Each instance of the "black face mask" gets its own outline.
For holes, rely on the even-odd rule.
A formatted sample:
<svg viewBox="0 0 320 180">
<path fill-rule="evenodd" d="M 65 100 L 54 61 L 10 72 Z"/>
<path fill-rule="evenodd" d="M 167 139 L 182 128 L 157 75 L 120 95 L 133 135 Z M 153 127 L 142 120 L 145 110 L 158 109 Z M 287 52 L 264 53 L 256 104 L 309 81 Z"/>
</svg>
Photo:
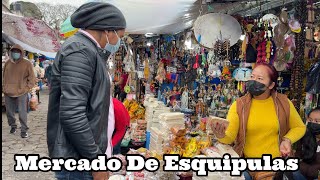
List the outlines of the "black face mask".
<svg viewBox="0 0 320 180">
<path fill-rule="evenodd" d="M 312 133 L 312 134 L 316 135 L 320 134 L 320 124 L 311 122 L 308 122 L 307 127 Z"/>
<path fill-rule="evenodd" d="M 247 83 L 247 89 L 250 94 L 254 96 L 258 96 L 264 93 L 267 89 L 266 85 L 262 83 L 258 82 L 254 80 L 249 80 Z"/>
</svg>

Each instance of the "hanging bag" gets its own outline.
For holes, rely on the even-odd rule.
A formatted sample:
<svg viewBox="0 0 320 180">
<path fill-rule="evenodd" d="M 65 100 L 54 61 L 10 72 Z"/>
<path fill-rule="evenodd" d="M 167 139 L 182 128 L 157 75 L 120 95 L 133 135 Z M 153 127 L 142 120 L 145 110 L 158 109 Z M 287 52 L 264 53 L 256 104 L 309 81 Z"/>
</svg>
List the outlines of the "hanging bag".
<svg viewBox="0 0 320 180">
<path fill-rule="evenodd" d="M 308 72 L 307 77 L 307 82 L 306 86 L 305 91 L 308 92 L 312 94 L 316 94 L 320 93 L 320 61 L 319 61 L 313 65 Z"/>
<path fill-rule="evenodd" d="M 131 81 L 131 73 L 130 73 L 127 80 L 126 84 L 124 88 L 124 92 L 127 94 L 130 93 L 131 89 L 129 85 L 129 81 Z"/>
</svg>

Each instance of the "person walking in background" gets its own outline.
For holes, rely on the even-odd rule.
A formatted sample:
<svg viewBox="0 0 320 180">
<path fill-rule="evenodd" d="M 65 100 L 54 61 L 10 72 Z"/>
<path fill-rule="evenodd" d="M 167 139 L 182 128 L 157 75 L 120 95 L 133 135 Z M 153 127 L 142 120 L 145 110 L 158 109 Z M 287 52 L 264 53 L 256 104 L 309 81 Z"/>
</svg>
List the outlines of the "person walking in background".
<svg viewBox="0 0 320 180">
<path fill-rule="evenodd" d="M 41 73 L 41 68 L 38 61 L 35 62 L 34 70 L 34 74 L 37 79 L 36 80 L 37 86 L 40 88 L 36 90 L 36 94 L 38 98 L 38 104 L 40 104 L 41 103 L 40 98 L 40 92 L 42 89 L 42 84 L 41 75 L 42 71 Z"/>
<path fill-rule="evenodd" d="M 9 53 L 10 58 L 5 64 L 3 70 L 3 91 L 5 95 L 5 103 L 8 122 L 11 127 L 10 133 L 15 133 L 17 128 L 16 119 L 15 117 L 16 105 L 18 105 L 19 119 L 21 126 L 21 138 L 28 138 L 27 113 L 27 99 L 28 93 L 34 86 L 36 82 L 36 77 L 35 77 L 32 64 L 27 60 L 23 58 L 24 50 L 20 45 L 16 44 L 12 48 Z"/>
<path fill-rule="evenodd" d="M 124 16 L 120 10 L 111 4 L 99 2 L 92 2 L 81 5 L 71 16 L 71 23 L 73 27 L 81 29 L 75 35 L 67 39 L 58 52 L 52 66 L 51 87 L 49 98 L 49 102 L 47 124 L 47 140 L 48 150 L 50 158 L 73 158 L 77 159 L 82 158 L 94 159 L 99 155 L 106 153 L 109 159 L 112 155 L 112 145 L 111 140 L 115 122 L 113 103 L 111 96 L 111 79 L 108 74 L 106 66 L 106 61 L 110 55 L 116 53 L 120 47 L 121 39 L 124 35 L 126 26 L 126 22 Z M 69 171 L 63 170 L 55 172 L 55 177 L 59 180 L 71 179 L 84 180 L 92 179 L 97 180 L 107 180 L 109 175 L 106 171 L 93 172 L 83 171 Z"/>
<path fill-rule="evenodd" d="M 121 76 L 120 81 L 115 84 L 117 86 L 119 86 L 120 90 L 119 100 L 122 102 L 126 99 L 127 94 L 124 90 L 124 89 L 127 84 L 128 79 L 129 75 L 128 72 L 124 72 Z"/>
<path fill-rule="evenodd" d="M 50 61 L 48 61 L 48 65 L 45 70 L 45 74 L 44 78 L 46 79 L 48 88 L 50 89 L 51 85 L 51 80 L 52 66 L 52 62 Z"/>
</svg>

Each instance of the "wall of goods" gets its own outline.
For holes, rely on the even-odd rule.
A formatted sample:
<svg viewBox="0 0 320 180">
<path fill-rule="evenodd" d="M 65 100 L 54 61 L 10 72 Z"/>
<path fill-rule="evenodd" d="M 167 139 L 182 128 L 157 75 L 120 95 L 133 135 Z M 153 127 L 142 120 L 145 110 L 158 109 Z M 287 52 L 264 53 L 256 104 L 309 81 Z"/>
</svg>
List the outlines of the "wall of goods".
<svg viewBox="0 0 320 180">
<path fill-rule="evenodd" d="M 252 70 L 257 63 L 269 63 L 275 66 L 279 74 L 277 91 L 288 95 L 300 112 L 302 117 L 313 108 L 320 105 L 320 44 L 319 40 L 320 24 L 315 18 L 315 8 L 311 2 L 298 1 L 291 9 L 283 9 L 276 15 L 270 14 L 258 15 L 254 17 L 242 17 L 236 16 L 230 17 L 238 21 L 241 28 L 241 38 L 234 41 L 230 36 L 225 38 L 224 34 L 232 29 L 221 29 L 210 49 L 203 45 L 206 37 L 197 34 L 199 28 L 194 26 L 194 31 L 187 30 L 175 35 L 162 35 L 141 39 L 134 36 L 127 39 L 126 47 L 116 56 L 114 66 L 114 80 L 119 82 L 122 73 L 128 72 L 129 76 L 125 89 L 127 96 L 124 103 L 130 114 L 132 127 L 123 140 L 123 147 L 147 147 L 136 150 L 131 149 L 128 153 L 135 153 L 161 158 L 163 153 L 176 154 L 186 157 L 193 157 L 202 154 L 215 157 L 227 152 L 237 156 L 231 147 L 211 142 L 212 136 L 210 132 L 209 124 L 218 117 L 226 118 L 229 107 L 239 97 L 246 93 L 246 83 L 250 78 Z M 170 176 L 163 172 L 159 176 Z M 221 176 L 228 176 L 220 173 Z"/>
</svg>

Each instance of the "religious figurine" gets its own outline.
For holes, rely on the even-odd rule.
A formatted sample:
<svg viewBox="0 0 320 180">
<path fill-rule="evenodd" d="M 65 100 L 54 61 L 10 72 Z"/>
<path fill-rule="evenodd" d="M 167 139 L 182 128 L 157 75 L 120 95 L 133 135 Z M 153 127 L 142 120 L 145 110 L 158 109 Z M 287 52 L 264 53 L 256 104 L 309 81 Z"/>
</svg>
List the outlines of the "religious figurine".
<svg viewBox="0 0 320 180">
<path fill-rule="evenodd" d="M 166 72 L 165 68 L 164 67 L 164 63 L 160 61 L 158 67 L 157 74 L 158 75 L 154 78 L 159 81 L 160 84 L 162 84 L 165 78 Z"/>
<path fill-rule="evenodd" d="M 227 104 L 230 105 L 231 105 L 232 101 L 232 96 L 230 92 L 228 95 L 227 93 Z"/>
<path fill-rule="evenodd" d="M 220 84 L 219 83 L 216 87 L 217 92 L 218 91 L 221 91 L 222 89 L 222 85 Z"/>
<path fill-rule="evenodd" d="M 163 101 L 165 105 L 166 103 L 167 105 L 167 99 L 166 98 L 167 92 L 165 88 L 161 96 L 162 103 Z"/>
<path fill-rule="evenodd" d="M 209 86 L 208 91 L 208 95 L 213 96 L 214 91 L 212 87 L 213 86 Z"/>
<path fill-rule="evenodd" d="M 217 109 L 216 108 L 216 99 L 213 99 L 211 103 L 210 109 L 211 108 L 213 110 Z"/>
<path fill-rule="evenodd" d="M 205 113 L 205 106 L 203 102 L 203 100 L 201 97 L 198 101 L 198 103 L 196 105 L 196 114 L 201 117 L 203 117 L 203 116 Z"/>
<path fill-rule="evenodd" d="M 185 85 L 181 98 L 181 108 L 184 109 L 188 109 L 189 94 L 187 86 Z"/>
<path fill-rule="evenodd" d="M 203 90 L 204 89 L 200 89 L 198 96 L 199 99 L 204 97 L 205 94 Z"/>
<path fill-rule="evenodd" d="M 173 105 L 173 101 L 177 100 L 180 98 L 178 97 L 180 94 L 180 92 L 178 91 L 176 86 L 173 87 L 173 92 L 172 90 L 169 96 L 170 96 L 170 103 L 172 107 Z"/>
</svg>

